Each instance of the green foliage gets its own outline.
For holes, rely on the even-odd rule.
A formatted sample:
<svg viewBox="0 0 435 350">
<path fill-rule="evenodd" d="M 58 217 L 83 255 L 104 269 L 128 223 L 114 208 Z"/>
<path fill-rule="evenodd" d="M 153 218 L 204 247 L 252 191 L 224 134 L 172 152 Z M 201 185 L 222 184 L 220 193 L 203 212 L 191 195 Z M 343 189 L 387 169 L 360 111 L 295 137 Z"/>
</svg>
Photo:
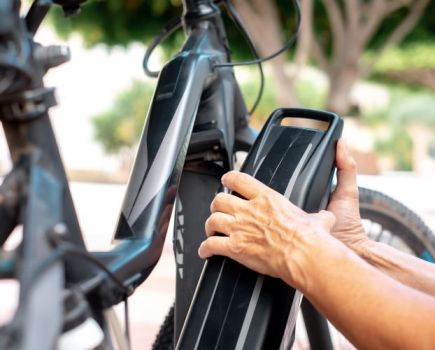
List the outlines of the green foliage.
<svg viewBox="0 0 435 350">
<path fill-rule="evenodd" d="M 316 81 L 312 79 L 307 79 L 302 77 L 296 80 L 294 86 L 296 97 L 300 104 L 306 108 L 311 108 L 318 109 L 322 108 L 325 104 L 327 94 L 327 90 L 320 87 Z M 272 111 L 278 107 L 276 99 L 276 87 L 270 76 L 269 77 L 265 71 L 265 87 L 262 99 L 257 109 L 252 117 L 259 125 L 261 121 L 265 121 Z M 255 77 L 257 73 L 256 68 L 243 68 L 244 73 L 250 76 L 246 81 L 242 81 L 240 84 L 248 109 L 253 105 L 259 89 L 259 79 Z"/>
<path fill-rule="evenodd" d="M 136 144 L 140 136 L 147 111 L 153 94 L 154 86 L 149 83 L 139 82 L 136 81 L 125 91 L 120 94 L 116 99 L 112 107 L 107 111 L 93 118 L 96 140 L 102 144 L 106 152 L 111 153 L 116 153 L 121 149 L 126 147 L 130 148 Z M 325 100 L 326 92 L 319 88 L 315 81 L 302 79 L 295 82 L 297 99 L 302 102 L 305 107 L 312 108 L 321 108 Z M 249 110 L 255 101 L 259 88 L 259 84 L 257 72 L 255 67 L 238 69 L 240 86 L 248 108 Z M 276 101 L 273 82 L 266 78 L 266 83 L 262 99 L 252 118 L 255 125 L 262 125 L 271 112 L 278 107 Z"/>
<path fill-rule="evenodd" d="M 102 43 L 109 47 L 118 45 L 125 46 L 132 42 L 139 42 L 146 45 L 157 35 L 167 22 L 182 14 L 182 0 L 106 0 L 104 1 L 90 1 L 83 6 L 80 15 L 68 18 L 64 18 L 62 10 L 57 7 L 53 8 L 48 20 L 62 38 L 66 38 L 73 33 L 78 33 L 83 39 L 86 46 L 91 47 Z M 224 21 L 233 54 L 233 58 L 237 60 L 250 58 L 251 54 L 249 48 L 241 34 L 228 16 L 224 16 Z M 181 29 L 163 41 L 161 46 L 167 58 L 180 48 L 185 37 Z"/>
<path fill-rule="evenodd" d="M 391 96 L 389 105 L 385 108 L 362 116 L 362 121 L 371 126 L 388 126 L 388 133 L 387 137 L 379 139 L 375 144 L 375 148 L 379 153 L 389 157 L 393 161 L 395 170 L 412 170 L 412 156 L 413 142 L 408 132 L 409 126 L 418 124 L 435 130 L 435 97 L 432 93 L 422 89 L 416 91 L 402 86 L 390 88 L 390 92 Z"/>
<path fill-rule="evenodd" d="M 320 109 L 324 107 L 326 103 L 327 93 L 327 89 L 322 89 L 316 81 L 303 78 L 295 81 L 295 92 L 300 105 L 306 108 Z"/>
<path fill-rule="evenodd" d="M 136 144 L 142 131 L 145 118 L 153 93 L 154 88 L 151 84 L 135 81 L 129 89 L 119 95 L 111 109 L 93 118 L 93 123 L 95 131 L 95 139 L 102 144 L 106 152 L 111 153 L 117 153 L 121 148 L 126 147 L 130 148 Z"/>
<path fill-rule="evenodd" d="M 386 139 L 379 140 L 375 143 L 375 147 L 376 151 L 382 154 L 390 157 L 394 162 L 394 166 L 395 170 L 401 170 L 408 171 L 412 170 L 412 155 L 413 143 L 411 138 L 406 129 L 402 125 L 397 124 L 389 131 L 391 131 L 389 135 Z"/>
<path fill-rule="evenodd" d="M 62 10 L 57 6 L 52 9 L 49 19 L 54 28 L 62 37 L 66 37 L 73 33 L 79 33 L 87 46 L 94 46 L 101 43 L 110 47 L 117 45 L 126 46 L 132 42 L 140 42 L 146 44 L 153 38 L 170 19 L 181 15 L 182 9 L 182 0 L 90 0 L 84 4 L 80 15 L 64 19 Z M 435 2 L 431 1 L 415 29 L 405 39 L 405 44 L 432 40 L 435 29 Z M 315 22 L 314 29 L 316 37 L 327 47 L 331 48 L 331 32 L 327 14 L 321 0 L 315 0 L 314 13 Z M 248 47 L 244 44 L 244 40 L 236 28 L 226 16 L 224 18 L 231 48 L 236 59 L 246 59 L 249 55 Z M 384 20 L 369 48 L 378 48 L 396 25 L 402 21 L 407 9 L 400 9 Z M 276 0 L 283 27 L 283 38 L 288 37 L 295 24 L 294 8 L 289 0 Z M 170 37 L 162 44 L 166 53 L 172 52 L 179 47 L 184 39 L 184 34 L 180 31 Z"/>
<path fill-rule="evenodd" d="M 435 68 L 435 43 L 432 41 L 417 42 L 402 46 L 403 47 L 391 47 L 385 51 L 377 63 L 375 67 L 376 72 L 380 72 L 380 73 L 393 70 L 403 70 L 416 69 Z M 372 58 L 373 52 L 367 53 L 365 58 Z"/>
<path fill-rule="evenodd" d="M 430 127 L 435 128 L 435 96 L 432 94 L 425 94 L 422 93 L 416 94 L 403 99 L 390 108 L 390 114 L 398 124 L 406 125 L 415 124 L 421 124 Z"/>
<path fill-rule="evenodd" d="M 120 45 L 125 46 L 132 42 L 138 42 L 147 43 L 154 37 L 168 20 L 180 15 L 181 11 L 181 0 L 158 0 L 153 1 L 143 0 L 107 0 L 103 1 L 89 1 L 83 7 L 80 15 L 67 18 L 63 18 L 63 13 L 61 9 L 57 7 L 52 9 L 50 20 L 55 29 L 61 36 L 66 37 L 75 32 L 79 33 L 83 38 L 86 45 L 91 46 L 102 43 L 109 46 Z M 174 36 L 166 42 L 169 46 L 174 44 Z"/>
<path fill-rule="evenodd" d="M 149 83 L 139 82 L 135 81 L 127 90 L 122 92 L 116 99 L 112 107 L 107 111 L 93 118 L 93 124 L 95 132 L 95 138 L 101 144 L 107 153 L 116 153 L 123 148 L 130 148 L 138 142 L 143 126 L 145 118 L 154 90 L 154 86 Z M 261 102 L 253 117 L 259 125 L 269 116 L 272 110 L 276 108 L 275 95 L 270 83 L 266 83 L 265 90 Z M 259 86 L 256 79 L 256 72 L 254 68 L 244 69 L 243 75 L 249 77 L 241 85 L 242 93 L 246 99 L 247 107 L 251 108 L 257 95 Z"/>
<path fill-rule="evenodd" d="M 383 124 L 392 125 L 400 124 L 403 125 L 408 125 L 419 124 L 435 129 L 435 97 L 432 92 L 424 89 L 416 89 L 418 90 L 403 86 L 397 87 L 390 87 L 390 102 L 385 108 L 362 115 L 362 121 L 369 125 L 373 125 L 374 126 Z"/>
<path fill-rule="evenodd" d="M 270 79 L 266 79 L 265 84 L 264 92 L 261 101 L 252 117 L 254 119 L 260 123 L 264 122 L 276 105 L 276 101 L 273 84 Z M 259 87 L 259 80 L 257 77 L 257 73 L 254 68 L 246 68 L 248 69 L 243 69 L 244 73 L 249 75 L 249 79 L 248 79 L 240 84 L 241 89 L 248 109 L 250 110 L 254 103 L 258 93 Z"/>
</svg>

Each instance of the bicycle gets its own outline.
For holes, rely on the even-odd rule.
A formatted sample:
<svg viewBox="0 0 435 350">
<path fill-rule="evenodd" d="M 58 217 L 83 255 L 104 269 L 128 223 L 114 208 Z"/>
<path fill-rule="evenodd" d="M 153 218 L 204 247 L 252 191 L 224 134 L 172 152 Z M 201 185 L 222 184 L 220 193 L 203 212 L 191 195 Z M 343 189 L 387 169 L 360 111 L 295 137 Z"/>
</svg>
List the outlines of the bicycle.
<svg viewBox="0 0 435 350">
<path fill-rule="evenodd" d="M 16 0 L 8 0 L 0 10 L 0 73 L 3 78 L 0 87 L 0 114 L 14 165 L 0 187 L 0 245 L 4 243 L 15 226 L 22 222 L 24 229 L 24 238 L 19 249 L 13 253 L 0 255 L 0 278 L 17 278 L 20 282 L 20 302 L 13 320 L 0 331 L 0 347 L 14 349 L 47 349 L 68 341 L 72 331 L 84 325 L 92 332 L 95 346 L 112 348 L 115 341 L 120 348 L 128 348 L 128 309 L 126 305 L 126 335 L 121 335 L 112 314 L 105 311 L 123 301 L 127 304 L 128 297 L 149 275 L 159 258 L 171 214 L 176 213 L 174 241 L 177 272 L 173 346 L 180 334 L 203 264 L 197 255 L 197 248 L 203 237 L 204 221 L 209 214 L 208 205 L 220 186 L 220 176 L 232 168 L 234 151 L 249 151 L 258 134 L 248 126 L 249 115 L 233 72 L 228 44 L 218 4 L 222 1 L 200 0 L 185 0 L 183 18 L 169 24 L 151 47 L 182 24 L 188 37 L 181 51 L 162 69 L 141 139 L 114 237 L 119 242 L 111 252 L 88 252 L 85 247 L 69 191 L 68 184 L 48 116 L 48 109 L 55 104 L 53 89 L 44 88 L 42 78 L 48 69 L 64 62 L 69 58 L 68 52 L 62 47 L 44 48 L 33 42 L 33 36 L 47 13 L 51 4 L 50 0 L 35 0 L 24 19 L 19 16 L 20 3 Z M 326 348 L 330 346 L 329 334 L 324 321 L 314 309 L 309 314 L 314 318 L 306 324 L 322 325 L 310 331 L 312 337 Z M 68 15 L 77 12 L 83 0 L 55 0 Z M 260 59 L 251 44 L 256 59 L 247 63 L 258 65 L 284 51 L 293 43 L 294 34 L 283 48 L 268 57 Z M 229 2 L 224 2 L 241 28 L 240 22 Z M 46 302 L 46 295 L 50 295 L 50 306 Z"/>
</svg>

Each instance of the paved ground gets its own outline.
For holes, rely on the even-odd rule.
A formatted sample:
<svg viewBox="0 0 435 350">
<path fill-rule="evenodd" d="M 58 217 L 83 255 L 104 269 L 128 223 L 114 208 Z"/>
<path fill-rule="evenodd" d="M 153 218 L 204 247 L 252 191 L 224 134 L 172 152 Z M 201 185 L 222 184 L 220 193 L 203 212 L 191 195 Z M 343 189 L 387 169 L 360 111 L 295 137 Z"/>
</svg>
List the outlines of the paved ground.
<svg viewBox="0 0 435 350">
<path fill-rule="evenodd" d="M 154 271 L 149 278 L 136 292 L 130 300 L 130 314 L 133 349 L 149 349 L 156 333 L 166 313 L 173 301 L 174 289 L 174 263 L 171 246 L 167 239 L 162 256 Z M 87 243 L 90 249 L 95 250 L 108 249 L 123 196 L 124 186 L 118 185 L 79 183 L 73 183 L 71 188 Z M 409 175 L 391 174 L 386 176 L 376 177 L 363 176 L 359 180 L 360 185 L 380 190 L 402 201 L 423 216 L 427 222 L 435 231 L 435 178 L 417 178 Z M 0 284 L 0 322 L 8 317 L 16 303 L 17 286 L 12 282 L 5 282 Z M 303 339 L 298 341 L 297 347 L 301 349 L 306 348 L 306 344 Z M 121 306 L 118 313 L 122 313 Z"/>
</svg>

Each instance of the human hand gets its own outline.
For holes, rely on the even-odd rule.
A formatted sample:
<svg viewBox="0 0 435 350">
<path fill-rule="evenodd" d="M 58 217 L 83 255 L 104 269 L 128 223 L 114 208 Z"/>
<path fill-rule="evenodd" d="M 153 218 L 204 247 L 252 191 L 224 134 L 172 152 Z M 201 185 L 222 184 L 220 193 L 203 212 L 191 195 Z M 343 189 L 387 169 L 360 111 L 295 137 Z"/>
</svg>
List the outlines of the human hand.
<svg viewBox="0 0 435 350">
<path fill-rule="evenodd" d="M 336 222 L 331 234 L 341 241 L 354 251 L 360 253 L 368 239 L 362 224 L 359 209 L 359 199 L 357 183 L 357 170 L 355 161 L 352 157 L 348 149 L 344 139 L 340 139 L 337 144 L 336 160 L 337 172 L 337 185 L 331 196 L 327 210 L 333 213 L 336 218 Z"/>
<path fill-rule="evenodd" d="M 317 246 L 323 239 L 331 239 L 329 235 L 335 221 L 334 215 L 324 210 L 315 214 L 309 214 L 294 205 L 286 198 L 247 174 L 233 171 L 224 175 L 222 179 L 224 186 L 240 194 L 245 199 L 224 193 L 219 193 L 211 204 L 211 215 L 206 222 L 205 228 L 208 238 L 200 245 L 199 254 L 203 259 L 215 255 L 226 256 L 260 273 L 280 278 L 289 284 L 299 289 L 303 290 L 306 279 L 304 268 L 304 261 L 311 252 L 311 246 Z M 225 236 L 215 236 L 220 233 Z"/>
</svg>

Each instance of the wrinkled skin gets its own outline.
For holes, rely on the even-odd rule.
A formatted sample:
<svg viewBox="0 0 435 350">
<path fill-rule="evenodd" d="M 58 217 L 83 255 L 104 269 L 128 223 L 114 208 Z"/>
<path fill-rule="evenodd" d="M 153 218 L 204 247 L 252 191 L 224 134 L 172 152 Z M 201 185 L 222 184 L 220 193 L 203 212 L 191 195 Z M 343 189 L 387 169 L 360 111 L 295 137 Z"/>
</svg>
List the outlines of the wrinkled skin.
<svg viewBox="0 0 435 350">
<path fill-rule="evenodd" d="M 435 339 L 435 265 L 397 250 L 382 243 L 368 240 L 363 229 L 359 213 L 355 163 L 347 150 L 344 141 L 340 140 L 337 146 L 336 164 L 338 171 L 338 182 L 327 209 L 314 214 L 309 214 L 291 204 L 287 199 L 248 175 L 236 172 L 227 173 L 222 179 L 223 184 L 228 188 L 242 195 L 244 199 L 228 194 L 218 194 L 211 205 L 212 213 L 206 223 L 206 233 L 208 237 L 200 246 L 199 253 L 201 257 L 206 258 L 216 254 L 229 257 L 261 273 L 280 278 L 297 289 L 359 349 L 434 349 Z"/>
<path fill-rule="evenodd" d="M 362 226 L 359 211 L 356 181 L 356 166 L 343 140 L 339 140 L 337 147 L 337 154 L 338 184 L 332 195 L 327 210 L 313 214 L 309 214 L 295 206 L 283 196 L 247 174 L 233 171 L 222 176 L 222 182 L 225 187 L 240 194 L 244 199 L 225 193 L 219 193 L 211 204 L 211 215 L 206 222 L 205 227 L 207 238 L 200 247 L 199 254 L 203 259 L 217 254 L 227 256 L 258 272 L 280 278 L 297 287 L 305 279 L 304 272 L 300 265 L 301 254 L 310 254 L 303 250 L 303 242 L 319 240 L 322 236 L 331 234 L 353 249 L 358 249 L 367 239 Z"/>
</svg>

